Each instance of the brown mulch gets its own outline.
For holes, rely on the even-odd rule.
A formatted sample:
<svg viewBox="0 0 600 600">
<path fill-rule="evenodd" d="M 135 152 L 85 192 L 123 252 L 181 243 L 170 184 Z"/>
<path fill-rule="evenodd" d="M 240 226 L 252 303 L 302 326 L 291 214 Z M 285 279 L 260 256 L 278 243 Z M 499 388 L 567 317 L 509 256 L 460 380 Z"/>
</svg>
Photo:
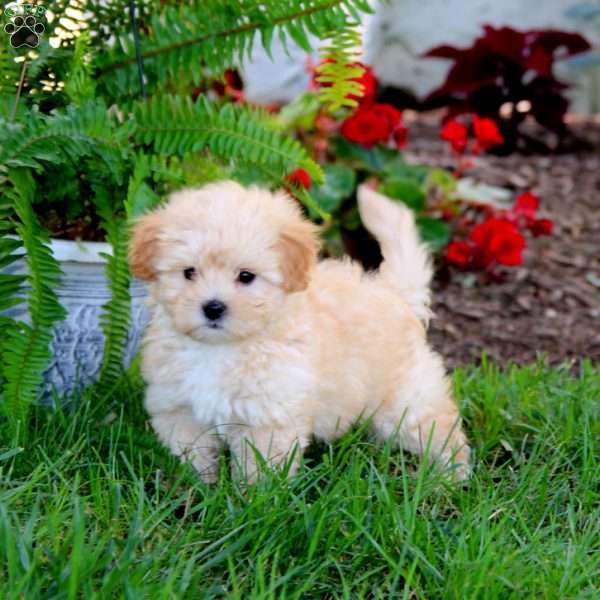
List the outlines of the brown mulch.
<svg viewBox="0 0 600 600">
<path fill-rule="evenodd" d="M 600 364 L 600 125 L 589 122 L 572 124 L 573 131 L 591 143 L 596 150 L 579 153 L 542 156 L 511 155 L 506 157 L 482 156 L 468 175 L 484 183 L 509 188 L 518 192 L 532 189 L 541 199 L 540 215 L 551 218 L 555 224 L 553 236 L 528 240 L 523 266 L 509 270 L 507 279 L 499 284 L 472 283 L 473 278 L 453 270 L 450 279 L 439 272 L 434 285 L 434 309 L 436 316 L 431 325 L 430 335 L 433 345 L 445 356 L 448 367 L 477 362 L 484 351 L 489 358 L 501 364 L 511 361 L 520 364 L 533 362 L 540 353 L 552 364 L 587 358 Z M 437 138 L 439 128 L 428 119 L 419 118 L 410 126 L 411 142 L 405 154 L 407 161 L 449 167 L 452 162 L 444 143 Z"/>
</svg>

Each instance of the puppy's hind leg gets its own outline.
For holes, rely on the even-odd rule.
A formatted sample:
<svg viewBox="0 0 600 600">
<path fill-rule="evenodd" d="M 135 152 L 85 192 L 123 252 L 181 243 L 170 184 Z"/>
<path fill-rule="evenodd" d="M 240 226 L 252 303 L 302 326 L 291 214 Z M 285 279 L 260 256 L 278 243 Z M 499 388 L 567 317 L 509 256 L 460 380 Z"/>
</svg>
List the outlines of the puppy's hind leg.
<svg viewBox="0 0 600 600">
<path fill-rule="evenodd" d="M 215 483 L 218 476 L 218 458 L 222 444 L 216 432 L 195 421 L 193 414 L 187 410 L 175 410 L 177 411 L 162 412 L 152 415 L 151 420 L 152 425 L 161 441 L 177 456 L 184 462 L 190 462 L 198 472 L 205 483 Z"/>
<path fill-rule="evenodd" d="M 451 469 L 451 477 L 456 480 L 464 480 L 469 478 L 471 472 L 469 462 L 470 449 L 462 429 L 458 409 L 452 398 L 441 360 L 437 355 L 426 349 L 426 353 L 409 372 L 405 373 L 399 386 L 390 399 L 382 404 L 373 417 L 373 426 L 377 435 L 384 440 L 395 435 L 400 447 L 421 456 L 427 452 L 430 458 Z"/>
</svg>

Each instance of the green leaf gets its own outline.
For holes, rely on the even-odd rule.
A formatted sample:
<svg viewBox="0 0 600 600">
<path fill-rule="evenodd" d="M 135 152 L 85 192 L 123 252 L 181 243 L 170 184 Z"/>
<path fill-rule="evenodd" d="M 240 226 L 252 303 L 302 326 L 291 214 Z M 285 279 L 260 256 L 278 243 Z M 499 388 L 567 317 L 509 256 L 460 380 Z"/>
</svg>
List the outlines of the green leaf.
<svg viewBox="0 0 600 600">
<path fill-rule="evenodd" d="M 339 164 L 335 164 L 324 167 L 325 177 L 325 182 L 319 186 L 311 186 L 309 193 L 322 209 L 329 213 L 333 212 L 339 208 L 343 200 L 351 196 L 354 191 L 356 183 L 356 175 L 354 170 L 347 166 Z"/>
<path fill-rule="evenodd" d="M 445 221 L 427 216 L 417 216 L 417 223 L 422 239 L 430 246 L 433 251 L 438 251 L 444 248 L 448 243 L 450 239 L 450 227 Z"/>
<path fill-rule="evenodd" d="M 386 164 L 381 153 L 377 151 L 377 147 L 370 149 L 364 146 L 350 142 L 342 137 L 337 137 L 330 141 L 335 154 L 339 160 L 348 160 L 358 168 L 362 168 L 370 172 L 377 173 L 383 172 Z"/>
<path fill-rule="evenodd" d="M 301 128 L 302 129 L 311 129 L 313 126 L 321 106 L 317 95 L 312 92 L 307 92 L 283 107 L 276 116 L 276 118 L 286 130 Z"/>
<path fill-rule="evenodd" d="M 446 196 L 450 196 L 457 190 L 457 181 L 455 175 L 444 169 L 430 169 L 426 182 L 427 188 L 438 187 Z"/>
<path fill-rule="evenodd" d="M 31 204 L 36 192 L 35 184 L 30 172 L 25 170 L 10 169 L 7 177 L 14 187 L 7 190 L 6 195 L 11 202 L 15 217 L 15 229 L 22 242 L 27 270 L 24 282 L 30 320 L 30 324 L 3 319 L 0 340 L 1 365 L 3 382 L 3 408 L 13 432 L 20 431 L 26 436 L 28 430 L 22 427 L 27 418 L 30 406 L 37 400 L 44 378 L 44 372 L 51 358 L 50 346 L 55 323 L 65 317 L 66 312 L 60 303 L 54 289 L 60 282 L 61 274 L 60 266 L 54 258 L 49 243 L 48 232 L 41 227 Z M 16 299 L 12 294 L 20 293 L 20 280 L 3 277 L 2 307 L 16 303 Z"/>
<path fill-rule="evenodd" d="M 309 157 L 305 148 L 297 141 L 280 133 L 277 122 L 262 112 L 245 106 L 223 105 L 219 107 L 201 95 L 194 104 L 189 98 L 169 95 L 154 98 L 149 102 L 139 104 L 136 110 L 137 127 L 136 136 L 139 143 L 151 145 L 157 154 L 182 156 L 207 149 L 215 158 L 232 163 L 251 165 L 269 174 L 273 183 L 281 183 L 287 174 L 298 168 L 304 168 L 314 181 L 323 181 L 322 168 Z"/>
<path fill-rule="evenodd" d="M 430 168 L 419 165 L 409 165 L 404 162 L 402 155 L 398 150 L 381 145 L 377 145 L 372 148 L 368 148 L 362 145 L 350 142 L 342 137 L 336 137 L 331 140 L 331 145 L 337 159 L 349 161 L 354 166 L 365 170 L 376 175 L 383 175 L 400 176 L 413 179 L 424 183 Z"/>
<path fill-rule="evenodd" d="M 399 200 L 417 212 L 424 209 L 426 200 L 425 192 L 419 184 L 413 180 L 406 178 L 395 177 L 387 180 L 381 188 L 381 193 L 395 200 Z"/>
<path fill-rule="evenodd" d="M 145 182 L 140 182 L 132 193 L 131 202 L 131 211 L 130 216 L 135 217 L 140 216 L 152 208 L 158 205 L 160 198 Z"/>
</svg>

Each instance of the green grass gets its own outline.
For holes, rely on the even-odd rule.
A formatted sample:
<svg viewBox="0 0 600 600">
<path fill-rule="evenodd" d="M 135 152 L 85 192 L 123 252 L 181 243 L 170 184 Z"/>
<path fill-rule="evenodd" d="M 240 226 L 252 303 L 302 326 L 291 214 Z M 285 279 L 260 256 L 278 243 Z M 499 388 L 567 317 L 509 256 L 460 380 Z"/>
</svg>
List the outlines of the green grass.
<svg viewBox="0 0 600 600">
<path fill-rule="evenodd" d="M 139 381 L 127 381 L 107 399 L 82 398 L 74 414 L 35 410 L 26 448 L 18 448 L 7 439 L 5 423 L 0 426 L 0 598 L 151 598 L 458 598 L 522 598 L 600 598 L 600 472 L 598 461 L 600 430 L 600 372 L 585 363 L 575 377 L 566 369 L 512 368 L 503 373 L 491 365 L 455 372 L 455 386 L 475 453 L 476 473 L 467 487 L 450 487 L 437 473 L 391 447 L 377 448 L 360 428 L 331 447 L 320 445 L 312 449 L 300 474 L 288 481 L 273 473 L 246 491 L 229 478 L 224 460 L 220 485 L 207 487 L 159 446 L 144 419 Z"/>
</svg>

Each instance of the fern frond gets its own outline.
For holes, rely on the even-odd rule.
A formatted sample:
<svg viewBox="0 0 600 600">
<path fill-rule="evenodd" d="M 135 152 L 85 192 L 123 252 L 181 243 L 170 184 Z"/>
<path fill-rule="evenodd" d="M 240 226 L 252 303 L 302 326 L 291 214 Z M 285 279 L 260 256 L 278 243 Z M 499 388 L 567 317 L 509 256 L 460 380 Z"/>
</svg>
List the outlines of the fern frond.
<svg viewBox="0 0 600 600">
<path fill-rule="evenodd" d="M 102 101 L 94 100 L 77 107 L 69 106 L 65 111 L 46 116 L 33 111 L 28 111 L 27 118 L 18 123 L 10 123 L 0 118 L 0 169 L 27 167 L 40 170 L 43 163 L 57 163 L 67 158 L 71 160 L 77 160 L 84 156 L 96 155 L 102 158 L 114 173 L 120 172 L 118 166 L 127 150 L 127 146 L 123 143 L 131 131 L 131 125 L 117 123 L 115 118 L 109 115 L 106 105 Z"/>
<path fill-rule="evenodd" d="M 31 404 L 37 400 L 45 370 L 51 357 L 50 348 L 55 323 L 64 318 L 66 313 L 53 289 L 60 282 L 61 270 L 50 250 L 48 233 L 41 227 L 33 211 L 32 204 L 35 186 L 31 175 L 25 170 L 9 172 L 10 179 L 16 186 L 9 194 L 17 220 L 15 228 L 25 250 L 27 297 L 30 319 L 30 325 L 20 322 L 8 327 L 1 348 L 3 367 L 3 403 L 6 414 L 15 431 L 25 421 Z"/>
<path fill-rule="evenodd" d="M 124 203 L 126 216 L 130 220 L 142 215 L 159 204 L 161 198 L 150 186 L 147 181 L 152 176 L 156 182 L 165 180 L 183 182 L 183 173 L 179 167 L 173 167 L 168 163 L 172 162 L 170 158 L 153 155 L 140 154 L 136 158 L 133 172 L 129 179 L 127 195 Z"/>
<path fill-rule="evenodd" d="M 137 129 L 136 134 L 139 142 L 151 145 L 157 153 L 182 155 L 207 149 L 216 156 L 225 160 L 253 165 L 271 172 L 275 181 L 282 181 L 287 174 L 297 168 L 304 168 L 315 182 L 323 181 L 322 169 L 310 158 L 301 144 L 267 127 L 262 112 L 259 121 L 255 120 L 253 110 L 249 107 L 226 104 L 219 107 L 200 96 L 194 104 L 190 99 L 177 96 L 156 97 L 150 102 L 139 105 L 136 114 Z"/>
<path fill-rule="evenodd" d="M 189 3 L 167 5 L 153 15 L 146 24 L 148 34 L 142 40 L 144 64 L 150 88 L 154 81 L 174 80 L 190 76 L 196 84 L 204 68 L 215 75 L 243 60 L 250 52 L 257 39 L 269 52 L 274 34 L 283 40 L 292 39 L 306 50 L 310 50 L 309 35 L 324 39 L 330 32 L 344 28 L 350 20 L 357 21 L 359 12 L 370 12 L 367 0 L 231 0 L 195 0 Z M 132 34 L 119 35 L 111 52 L 99 57 L 98 67 L 102 82 L 113 95 L 122 95 L 137 90 L 134 47 Z"/>
<path fill-rule="evenodd" d="M 79 104 L 84 103 L 92 99 L 95 94 L 95 84 L 92 76 L 93 70 L 90 60 L 90 47 L 91 43 L 89 33 L 85 31 L 78 36 L 75 42 L 71 63 L 69 76 L 65 82 L 64 90 L 71 101 Z"/>
<path fill-rule="evenodd" d="M 363 67 L 356 65 L 358 54 L 361 43 L 361 36 L 356 28 L 356 24 L 350 24 L 331 33 L 329 44 L 321 50 L 322 60 L 316 70 L 317 74 L 316 79 L 321 85 L 319 92 L 320 101 L 332 112 L 343 107 L 353 108 L 359 104 L 353 97 L 361 97 L 364 91 L 362 86 L 356 79 L 361 77 L 364 71 Z"/>
<path fill-rule="evenodd" d="M 123 355 L 129 329 L 131 314 L 130 276 L 127 261 L 128 233 L 127 220 L 110 217 L 102 222 L 107 234 L 107 241 L 112 245 L 112 255 L 105 255 L 107 262 L 105 271 L 112 297 L 103 306 L 100 322 L 104 335 L 105 344 L 101 369 L 98 384 L 99 389 L 105 391 L 111 388 L 124 372 Z"/>
<path fill-rule="evenodd" d="M 19 63 L 15 62 L 16 54 L 8 48 L 10 48 L 8 44 L 0 44 L 0 95 L 5 95 L 14 97 L 19 77 L 20 67 L 21 67 Z"/>
</svg>

